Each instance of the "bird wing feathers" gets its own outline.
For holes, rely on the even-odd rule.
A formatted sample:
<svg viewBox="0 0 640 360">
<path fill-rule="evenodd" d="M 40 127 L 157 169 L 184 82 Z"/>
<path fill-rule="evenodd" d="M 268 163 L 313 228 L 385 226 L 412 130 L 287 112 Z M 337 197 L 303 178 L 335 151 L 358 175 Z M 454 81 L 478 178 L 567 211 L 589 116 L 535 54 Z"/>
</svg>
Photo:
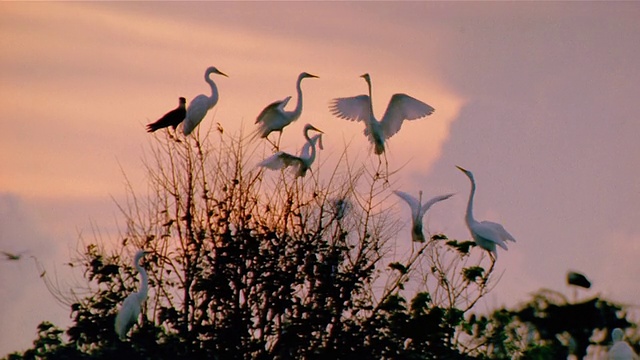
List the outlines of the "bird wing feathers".
<svg viewBox="0 0 640 360">
<path fill-rule="evenodd" d="M 411 210 L 412 218 L 417 219 L 415 218 L 419 218 L 419 214 L 420 204 L 418 199 L 407 193 L 400 191 L 394 191 L 392 192 L 402 199 L 410 206 Z"/>
<path fill-rule="evenodd" d="M 430 207 L 436 203 L 447 199 L 454 195 L 454 193 L 450 193 L 450 194 L 436 196 L 430 199 L 421 207 L 420 212 L 421 216 L 423 216 Z"/>
<path fill-rule="evenodd" d="M 478 222 L 472 225 L 472 231 L 483 238 L 489 241 L 493 242 L 507 251 L 505 240 L 515 241 L 511 235 L 499 224 L 493 222 L 487 221 L 481 221 L 483 222 Z"/>
<path fill-rule="evenodd" d="M 139 293 L 131 293 L 125 300 L 121 308 L 116 317 L 115 322 L 115 330 L 119 337 L 124 338 L 129 329 L 137 322 L 141 309 L 141 301 Z"/>
<path fill-rule="evenodd" d="M 261 112 L 256 119 L 256 124 L 260 122 L 268 122 L 268 119 L 272 117 L 276 113 L 282 113 L 284 110 L 284 108 L 290 100 L 292 96 L 289 96 L 282 100 L 275 101 L 264 108 Z"/>
<path fill-rule="evenodd" d="M 329 107 L 332 114 L 340 118 L 353 121 L 369 121 L 371 114 L 370 110 L 371 108 L 369 95 L 360 95 L 355 97 L 337 98 L 332 100 Z"/>
<path fill-rule="evenodd" d="M 279 151 L 266 159 L 257 164 L 258 166 L 265 167 L 272 170 L 276 170 L 283 169 L 289 166 L 294 165 L 299 165 L 302 161 L 300 158 L 281 151 Z"/>
<path fill-rule="evenodd" d="M 213 105 L 208 97 L 203 95 L 197 95 L 190 103 L 187 109 L 186 117 L 185 118 L 183 132 L 185 135 L 189 135 L 197 126 L 203 119 L 206 115 L 208 111 Z"/>
<path fill-rule="evenodd" d="M 399 93 L 400 94 L 394 94 L 391 98 L 381 122 L 383 129 L 385 139 L 388 139 L 399 131 L 404 120 L 415 120 L 432 114 L 435 109 L 429 105 L 408 95 Z"/>
</svg>

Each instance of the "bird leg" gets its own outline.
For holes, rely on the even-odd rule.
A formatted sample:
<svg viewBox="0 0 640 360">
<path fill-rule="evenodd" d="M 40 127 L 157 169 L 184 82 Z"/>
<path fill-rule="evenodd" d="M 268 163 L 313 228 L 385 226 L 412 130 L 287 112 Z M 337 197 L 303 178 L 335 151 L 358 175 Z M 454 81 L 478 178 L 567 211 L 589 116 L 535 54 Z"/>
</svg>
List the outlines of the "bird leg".
<svg viewBox="0 0 640 360">
<path fill-rule="evenodd" d="M 281 138 L 283 131 L 284 130 L 280 130 L 279 133 L 278 139 L 276 147 L 276 151 L 279 151 L 279 146 Z"/>
</svg>

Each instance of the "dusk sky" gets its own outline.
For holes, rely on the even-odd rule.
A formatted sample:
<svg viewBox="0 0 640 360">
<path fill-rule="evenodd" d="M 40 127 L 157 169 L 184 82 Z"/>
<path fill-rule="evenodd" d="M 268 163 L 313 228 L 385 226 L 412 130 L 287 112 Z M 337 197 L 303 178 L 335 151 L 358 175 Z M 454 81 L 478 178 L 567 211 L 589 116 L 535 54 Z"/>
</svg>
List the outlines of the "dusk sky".
<svg viewBox="0 0 640 360">
<path fill-rule="evenodd" d="M 0 251 L 23 254 L 21 261 L 0 260 L 0 356 L 29 347 L 36 336 L 36 324 L 46 319 L 66 329 L 70 310 L 58 305 L 46 289 L 30 256 L 35 256 L 62 285 L 82 284 L 82 276 L 64 266 L 82 245 L 98 238 L 115 244 L 123 220 L 114 201 L 125 200 L 125 174 L 135 189 L 146 190 L 143 160 L 149 155 L 154 135 L 145 132 L 145 126 L 176 106 L 180 95 L 190 99 L 210 90 L 202 77 L 207 66 L 216 66 L 230 77 L 212 76 L 220 92 L 220 101 L 199 126 L 207 129 L 219 122 L 229 133 L 252 130 L 255 118 L 267 103 L 295 94 L 295 79 L 304 70 L 321 78 L 303 80 L 304 106 L 302 117 L 283 133 L 283 148 L 288 151 L 300 149 L 303 124 L 310 122 L 325 132 L 323 162 L 339 156 L 346 142 L 365 161 L 376 161 L 363 134 L 363 125 L 335 118 L 327 108 L 332 98 L 363 94 L 368 90 L 360 74 L 371 74 L 375 113 L 381 117 L 391 95 L 401 91 L 435 107 L 433 116 L 406 123 L 389 142 L 388 157 L 391 168 L 400 168 L 392 188 L 415 194 L 422 189 L 426 197 L 452 192 L 457 195 L 433 207 L 425 219 L 431 233 L 442 232 L 458 240 L 471 238 L 463 220 L 470 182 L 454 165 L 472 170 L 478 185 L 475 203 L 475 218 L 501 222 L 518 241 L 500 253 L 496 271 L 503 277 L 477 310 L 488 311 L 505 305 L 514 306 L 529 299 L 529 294 L 543 287 L 571 294 L 564 281 L 568 270 L 581 271 L 594 282 L 592 289 L 580 293 L 580 297 L 600 295 L 625 304 L 640 305 L 640 140 L 640 3 L 405 2 L 251 3 L 184 2 L 140 3 L 0 3 L 0 96 L 2 103 L 0 143 Z M 399 199 L 390 203 L 408 222 L 409 210 Z M 408 225 L 395 241 L 410 242 Z"/>
</svg>

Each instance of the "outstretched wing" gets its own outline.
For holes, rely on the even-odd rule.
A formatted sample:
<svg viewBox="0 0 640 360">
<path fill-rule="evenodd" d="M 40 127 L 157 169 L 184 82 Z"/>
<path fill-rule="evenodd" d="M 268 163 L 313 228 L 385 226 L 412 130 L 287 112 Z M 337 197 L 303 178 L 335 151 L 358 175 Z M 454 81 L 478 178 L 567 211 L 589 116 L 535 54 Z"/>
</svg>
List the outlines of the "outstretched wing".
<svg viewBox="0 0 640 360">
<path fill-rule="evenodd" d="M 292 96 L 289 96 L 284 99 L 276 101 L 270 104 L 263 109 L 256 119 L 256 124 L 270 118 L 273 114 L 275 112 L 281 113 L 284 109 L 284 108 L 290 100 Z"/>
<path fill-rule="evenodd" d="M 410 206 L 411 210 L 412 218 L 415 219 L 419 219 L 420 204 L 418 199 L 407 193 L 400 191 L 394 191 L 392 192 L 402 199 Z"/>
<path fill-rule="evenodd" d="M 509 241 L 516 242 L 515 238 L 504 228 L 501 224 L 489 221 L 482 221 L 481 223 L 487 225 L 485 226 L 490 226 L 503 241 Z"/>
<path fill-rule="evenodd" d="M 423 205 L 422 206 L 420 210 L 420 215 L 422 218 L 427 211 L 430 207 L 436 203 L 447 199 L 454 195 L 454 193 L 450 193 L 450 194 L 436 196 L 430 199 Z"/>
<path fill-rule="evenodd" d="M 272 170 L 276 170 L 283 169 L 289 166 L 294 165 L 298 165 L 303 162 L 299 157 L 280 151 L 265 159 L 256 165 L 258 166 L 265 167 Z"/>
<path fill-rule="evenodd" d="M 371 110 L 370 99 L 368 95 L 358 95 L 360 96 L 333 99 L 330 104 L 329 108 L 332 114 L 340 118 L 353 121 L 368 121 L 371 116 Z"/>
<path fill-rule="evenodd" d="M 435 110 L 433 107 L 423 102 L 405 94 L 398 93 L 393 95 L 391 98 L 381 122 L 383 129 L 385 139 L 388 139 L 399 131 L 404 120 L 415 120 L 432 114 Z"/>
</svg>

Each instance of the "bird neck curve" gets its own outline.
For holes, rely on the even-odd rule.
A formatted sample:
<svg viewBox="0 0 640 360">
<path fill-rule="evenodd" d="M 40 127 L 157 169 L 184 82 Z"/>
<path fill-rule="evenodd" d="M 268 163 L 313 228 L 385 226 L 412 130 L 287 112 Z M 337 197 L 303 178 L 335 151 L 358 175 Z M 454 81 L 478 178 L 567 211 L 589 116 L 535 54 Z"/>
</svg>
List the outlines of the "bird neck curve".
<svg viewBox="0 0 640 360">
<path fill-rule="evenodd" d="M 371 119 L 375 119 L 373 111 L 372 98 L 372 87 L 370 79 L 368 77 L 364 79 L 367 83 L 368 87 L 369 99 L 369 103 L 370 117 Z"/>
<path fill-rule="evenodd" d="M 467 206 L 466 215 L 466 220 L 467 224 L 470 224 L 475 222 L 475 221 L 473 217 L 473 202 L 476 189 L 476 185 L 474 179 L 471 177 L 469 177 L 471 183 L 471 187 Z"/>
<path fill-rule="evenodd" d="M 217 102 L 219 98 L 217 87 L 213 80 L 210 78 L 212 73 L 208 71 L 205 75 L 205 81 L 210 85 L 211 91 L 211 95 L 210 97 L 211 103 L 209 108 L 213 107 Z"/>
<path fill-rule="evenodd" d="M 139 265 L 139 261 L 136 261 L 136 262 L 135 266 L 139 273 L 140 277 L 140 285 L 138 293 L 142 298 L 146 298 L 148 291 L 148 276 L 145 270 L 142 266 Z"/>
<path fill-rule="evenodd" d="M 303 103 L 303 98 L 301 86 L 301 83 L 304 78 L 301 74 L 298 79 L 296 85 L 297 99 L 296 106 L 292 113 L 293 115 L 293 120 L 295 120 L 301 115 Z"/>
</svg>

